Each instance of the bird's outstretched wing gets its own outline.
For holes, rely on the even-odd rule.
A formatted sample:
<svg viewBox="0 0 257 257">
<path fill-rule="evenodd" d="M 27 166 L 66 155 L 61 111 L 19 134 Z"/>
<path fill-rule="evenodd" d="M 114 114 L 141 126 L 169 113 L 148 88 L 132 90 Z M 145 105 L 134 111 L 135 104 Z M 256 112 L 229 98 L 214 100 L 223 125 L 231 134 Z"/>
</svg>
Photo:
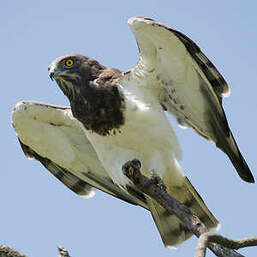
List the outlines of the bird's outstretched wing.
<svg viewBox="0 0 257 257">
<path fill-rule="evenodd" d="M 16 104 L 12 112 L 12 123 L 17 135 L 23 151 L 28 158 L 32 158 L 37 160 L 57 178 L 65 185 L 74 192 L 82 196 L 89 197 L 94 195 L 93 187 L 125 201 L 129 203 L 139 205 L 147 209 L 144 195 L 133 188 L 131 188 L 129 193 L 114 184 L 102 166 L 93 148 L 80 127 L 77 120 L 73 118 L 69 107 L 59 106 L 36 102 L 26 101 L 21 101 Z"/>
<path fill-rule="evenodd" d="M 42 103 L 27 101 L 21 101 L 16 104 L 12 113 L 12 123 L 17 135 L 22 148 L 26 156 L 37 160 L 66 186 L 79 195 L 88 197 L 92 196 L 92 187 L 97 188 L 113 196 L 132 204 L 138 205 L 151 211 L 156 224 L 160 232 L 163 241 L 166 246 L 171 245 L 176 245 L 189 238 L 192 234 L 181 222 L 175 215 L 168 214 L 165 210 L 149 198 L 146 198 L 143 194 L 130 185 L 127 185 L 127 191 L 114 184 L 102 166 L 97 156 L 95 151 L 82 130 L 77 120 L 73 118 L 70 108 Z M 208 209 L 199 195 L 186 177 L 182 186 L 171 188 L 173 194 L 177 194 L 180 201 L 189 207 L 192 211 L 198 215 L 208 228 L 216 227 L 219 223 Z M 168 180 L 172 174 L 168 174 L 166 178 Z"/>
<path fill-rule="evenodd" d="M 141 83 L 142 86 L 152 87 L 153 91 L 164 109 L 173 114 L 181 125 L 187 126 L 192 128 L 203 137 L 209 140 L 214 141 L 219 148 L 226 153 L 232 162 L 241 178 L 248 182 L 254 182 L 254 179 L 246 163 L 239 150 L 231 132 L 222 106 L 222 97 L 229 95 L 230 89 L 222 76 L 194 42 L 182 33 L 160 23 L 148 18 L 135 17 L 128 20 L 128 22 L 135 36 L 140 52 L 140 58 L 138 64 L 132 69 L 125 73 L 125 77 L 135 79 L 139 81 L 146 81 L 146 85 Z"/>
</svg>

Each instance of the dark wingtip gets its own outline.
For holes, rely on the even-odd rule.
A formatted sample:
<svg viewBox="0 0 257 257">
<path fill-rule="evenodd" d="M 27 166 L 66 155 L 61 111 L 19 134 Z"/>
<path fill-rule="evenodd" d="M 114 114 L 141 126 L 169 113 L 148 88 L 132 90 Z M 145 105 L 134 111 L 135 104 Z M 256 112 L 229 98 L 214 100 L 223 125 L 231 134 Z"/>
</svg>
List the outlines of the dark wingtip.
<svg viewBox="0 0 257 257">
<path fill-rule="evenodd" d="M 255 180 L 246 162 L 241 154 L 239 150 L 238 151 L 238 156 L 236 156 L 233 154 L 232 153 L 229 157 L 237 171 L 237 172 L 241 179 L 245 181 L 246 182 L 251 183 L 255 183 Z"/>
<path fill-rule="evenodd" d="M 246 181 L 249 183 L 250 183 L 254 184 L 255 182 L 254 178 L 252 176 L 251 180 Z"/>
<path fill-rule="evenodd" d="M 237 158 L 233 155 L 229 156 L 229 157 L 237 171 L 240 178 L 246 182 L 251 183 L 255 183 L 255 180 L 246 162 L 241 154 L 239 150 L 238 151 L 239 158 L 238 156 Z"/>
<path fill-rule="evenodd" d="M 240 152 L 238 148 L 237 147 L 238 153 L 239 158 L 237 159 L 235 158 L 232 162 L 234 165 L 238 173 L 242 180 L 249 183 L 255 183 L 255 180 L 245 160 Z"/>
<path fill-rule="evenodd" d="M 221 150 L 227 154 L 232 163 L 241 179 L 249 183 L 255 183 L 255 180 L 246 162 L 239 149 L 231 132 L 230 133 L 230 137 L 226 138 L 228 140 L 222 140 L 222 138 L 219 138 L 219 140 L 216 144 Z"/>
<path fill-rule="evenodd" d="M 251 170 L 247 170 L 247 172 L 244 172 L 243 175 L 239 173 L 239 175 L 243 181 L 244 180 L 246 182 L 251 183 L 255 183 L 255 180 L 251 172 L 249 171 Z"/>
</svg>

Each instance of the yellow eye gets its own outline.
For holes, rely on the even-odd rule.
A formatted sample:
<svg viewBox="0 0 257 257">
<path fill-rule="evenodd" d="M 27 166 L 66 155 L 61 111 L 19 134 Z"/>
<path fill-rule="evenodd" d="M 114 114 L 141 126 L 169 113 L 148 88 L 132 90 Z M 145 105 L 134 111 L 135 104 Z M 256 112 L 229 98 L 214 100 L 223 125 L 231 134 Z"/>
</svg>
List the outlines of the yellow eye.
<svg viewBox="0 0 257 257">
<path fill-rule="evenodd" d="M 74 63 L 75 62 L 71 59 L 69 59 L 65 61 L 65 65 L 68 67 L 71 67 Z"/>
</svg>

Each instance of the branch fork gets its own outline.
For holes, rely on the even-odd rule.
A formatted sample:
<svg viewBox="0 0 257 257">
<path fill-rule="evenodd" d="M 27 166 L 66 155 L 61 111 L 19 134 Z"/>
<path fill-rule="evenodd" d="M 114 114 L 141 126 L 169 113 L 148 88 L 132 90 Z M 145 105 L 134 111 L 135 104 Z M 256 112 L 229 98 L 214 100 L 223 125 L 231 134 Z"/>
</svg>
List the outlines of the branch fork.
<svg viewBox="0 0 257 257">
<path fill-rule="evenodd" d="M 224 237 L 220 235 L 209 231 L 207 227 L 203 224 L 199 218 L 191 212 L 191 210 L 167 193 L 166 188 L 160 177 L 154 176 L 150 179 L 143 175 L 140 170 L 141 164 L 139 160 L 135 159 L 124 164 L 122 168 L 123 172 L 133 183 L 137 188 L 155 200 L 163 207 L 172 214 L 174 214 L 199 238 L 195 252 L 194 257 L 204 257 L 206 254 L 206 249 L 209 248 L 216 256 L 223 257 L 244 257 L 242 255 L 232 249 L 238 249 L 244 247 L 253 246 L 257 246 L 257 237 L 252 238 L 248 238 L 240 240 L 232 240 Z"/>
<path fill-rule="evenodd" d="M 232 249 L 234 249 L 246 247 L 253 246 L 257 246 L 257 237 L 238 240 L 232 240 L 215 233 L 209 231 L 207 227 L 203 224 L 199 218 L 191 212 L 191 210 L 167 193 L 165 184 L 162 182 L 161 178 L 155 175 L 150 178 L 148 178 L 141 173 L 141 162 L 135 159 L 124 164 L 122 168 L 123 172 L 139 190 L 151 197 L 155 200 L 169 212 L 176 215 L 199 239 L 198 240 L 195 252 L 194 257 L 205 257 L 207 248 L 209 248 L 217 257 L 245 257 Z M 1 245 L 0 246 L 0 257 L 26 257 L 26 255 L 20 253 L 14 249 Z M 59 257 L 70 257 L 68 251 L 61 246 L 58 246 Z"/>
</svg>

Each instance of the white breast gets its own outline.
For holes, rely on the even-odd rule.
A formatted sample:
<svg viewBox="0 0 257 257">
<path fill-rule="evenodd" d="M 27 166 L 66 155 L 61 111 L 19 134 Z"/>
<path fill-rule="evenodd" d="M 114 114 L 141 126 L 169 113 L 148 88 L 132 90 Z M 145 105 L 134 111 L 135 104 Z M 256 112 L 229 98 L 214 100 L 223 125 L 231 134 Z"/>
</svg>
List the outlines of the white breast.
<svg viewBox="0 0 257 257">
<path fill-rule="evenodd" d="M 153 95 L 151 90 L 146 87 L 138 87 L 127 81 L 122 80 L 122 84 L 118 85 L 124 94 L 126 106 L 125 109 L 125 124 L 114 134 L 106 136 L 102 136 L 90 131 L 85 131 L 88 138 L 94 147 L 103 165 L 112 178 L 114 182 L 120 185 L 124 185 L 128 183 L 127 179 L 122 173 L 121 168 L 124 163 L 132 159 L 136 158 L 140 160 L 142 164 L 142 168 L 143 172 L 152 171 L 162 175 L 167 169 L 167 165 L 169 165 L 174 155 L 179 159 L 181 154 L 177 139 L 159 103 Z"/>
</svg>

